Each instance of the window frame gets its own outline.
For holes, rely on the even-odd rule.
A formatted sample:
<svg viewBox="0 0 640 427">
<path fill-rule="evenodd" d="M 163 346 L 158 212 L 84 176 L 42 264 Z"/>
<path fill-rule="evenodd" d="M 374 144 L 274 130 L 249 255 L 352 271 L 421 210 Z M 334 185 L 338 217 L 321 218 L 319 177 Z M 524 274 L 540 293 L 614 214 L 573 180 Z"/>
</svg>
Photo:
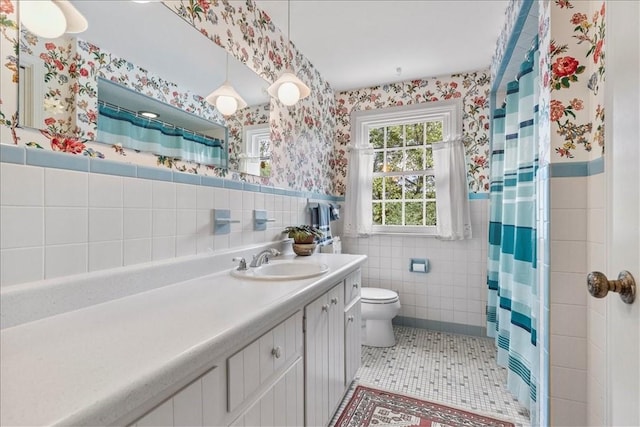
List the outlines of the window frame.
<svg viewBox="0 0 640 427">
<path fill-rule="evenodd" d="M 369 130 L 396 125 L 406 125 L 431 121 L 442 121 L 442 141 L 447 141 L 462 135 L 462 100 L 443 100 L 405 106 L 391 107 L 373 110 L 365 110 L 354 112 L 352 119 L 352 131 L 357 146 L 374 150 L 369 141 Z M 436 226 L 396 225 L 378 225 L 372 224 L 372 234 L 415 234 L 436 236 Z M 430 175 L 435 176 L 435 168 L 419 171 L 421 176 Z M 373 207 L 373 195 L 368 202 Z M 381 176 L 380 172 L 373 172 L 374 176 Z M 405 175 L 412 174 L 403 172 L 395 175 Z M 387 172 L 385 176 L 391 175 L 395 172 Z M 404 195 L 400 202 L 405 202 Z M 402 149 L 407 149 L 404 144 Z M 424 203 L 426 199 L 420 199 Z M 438 143 L 434 142 L 432 146 Z"/>
</svg>

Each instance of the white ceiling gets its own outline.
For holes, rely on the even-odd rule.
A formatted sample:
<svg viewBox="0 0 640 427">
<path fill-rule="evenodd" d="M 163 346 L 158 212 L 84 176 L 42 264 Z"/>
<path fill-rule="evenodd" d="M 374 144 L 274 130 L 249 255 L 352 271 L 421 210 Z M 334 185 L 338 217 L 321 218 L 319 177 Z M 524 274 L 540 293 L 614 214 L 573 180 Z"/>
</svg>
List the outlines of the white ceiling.
<svg viewBox="0 0 640 427">
<path fill-rule="evenodd" d="M 292 41 L 336 91 L 367 87 L 384 83 L 448 75 L 460 72 L 473 71 L 489 67 L 503 23 L 507 0 L 385 0 L 290 0 L 290 36 Z M 287 0 L 255 0 L 258 7 L 267 12 L 276 26 L 287 32 Z"/>
<path fill-rule="evenodd" d="M 489 67 L 499 33 L 504 21 L 504 13 L 508 0 L 395 0 L 290 0 L 290 35 L 293 42 L 336 91 L 373 86 L 378 84 L 478 70 Z M 156 2 L 141 4 L 126 0 L 108 1 L 71 0 L 88 19 L 90 28 L 80 37 L 184 87 L 204 97 L 224 81 L 224 51 L 174 14 L 162 4 Z M 268 101 L 268 97 L 263 90 L 268 84 L 239 63 L 232 63 L 230 72 L 234 86 L 250 104 Z M 257 5 L 271 16 L 274 24 L 287 34 L 287 0 L 256 0 Z M 230 0 L 235 6 L 244 6 L 244 0 Z"/>
</svg>

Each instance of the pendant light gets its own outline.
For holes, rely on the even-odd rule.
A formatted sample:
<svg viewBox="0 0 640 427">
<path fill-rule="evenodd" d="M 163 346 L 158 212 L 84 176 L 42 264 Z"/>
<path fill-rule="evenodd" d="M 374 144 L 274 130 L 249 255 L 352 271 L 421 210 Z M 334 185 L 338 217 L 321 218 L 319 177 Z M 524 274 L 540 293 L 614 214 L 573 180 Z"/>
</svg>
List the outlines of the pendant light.
<svg viewBox="0 0 640 427">
<path fill-rule="evenodd" d="M 224 83 L 221 86 L 206 97 L 206 101 L 215 106 L 225 117 L 233 114 L 239 109 L 245 108 L 247 104 L 231 85 L 228 80 L 229 64 L 229 55 L 227 52 L 226 57 L 226 75 Z"/>
<path fill-rule="evenodd" d="M 306 98 L 310 93 L 309 87 L 295 75 L 290 58 L 291 54 L 290 41 L 290 8 L 291 0 L 288 0 L 287 31 L 286 70 L 280 76 L 267 90 L 272 97 L 277 98 L 286 106 L 292 106 L 300 99 Z"/>
<path fill-rule="evenodd" d="M 20 20 L 30 32 L 40 37 L 47 38 L 56 38 L 61 36 L 65 33 L 79 33 L 85 31 L 88 27 L 88 23 L 86 19 L 68 0 L 24 0 L 20 2 Z"/>
</svg>

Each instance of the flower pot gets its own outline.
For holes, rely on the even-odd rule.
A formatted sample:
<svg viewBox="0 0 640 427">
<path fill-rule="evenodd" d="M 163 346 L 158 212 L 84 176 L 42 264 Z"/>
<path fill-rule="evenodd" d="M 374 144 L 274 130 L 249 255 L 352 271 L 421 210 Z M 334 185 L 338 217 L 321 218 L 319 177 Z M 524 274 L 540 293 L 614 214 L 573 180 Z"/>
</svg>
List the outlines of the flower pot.
<svg viewBox="0 0 640 427">
<path fill-rule="evenodd" d="M 316 246 L 316 243 L 295 243 L 292 245 L 293 249 L 294 253 L 295 253 L 300 256 L 309 256 L 313 254 L 315 250 Z"/>
</svg>

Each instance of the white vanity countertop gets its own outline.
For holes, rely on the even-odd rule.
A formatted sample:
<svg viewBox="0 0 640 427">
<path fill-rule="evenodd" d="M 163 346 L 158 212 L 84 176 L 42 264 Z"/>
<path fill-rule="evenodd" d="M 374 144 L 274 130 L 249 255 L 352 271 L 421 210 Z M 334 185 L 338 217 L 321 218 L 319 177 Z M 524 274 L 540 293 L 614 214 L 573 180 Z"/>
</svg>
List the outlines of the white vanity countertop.
<svg viewBox="0 0 640 427">
<path fill-rule="evenodd" d="M 330 270 L 326 274 L 313 278 L 280 282 L 241 280 L 233 277 L 226 271 L 198 278 L 5 329 L 0 334 L 0 422 L 3 426 L 68 424 L 83 425 L 105 425 L 119 422 L 134 410 L 169 393 L 168 386 L 176 384 L 184 385 L 243 344 L 263 333 L 330 288 L 342 276 L 360 266 L 367 257 L 359 255 L 316 254 L 304 260 L 329 264 Z"/>
</svg>

